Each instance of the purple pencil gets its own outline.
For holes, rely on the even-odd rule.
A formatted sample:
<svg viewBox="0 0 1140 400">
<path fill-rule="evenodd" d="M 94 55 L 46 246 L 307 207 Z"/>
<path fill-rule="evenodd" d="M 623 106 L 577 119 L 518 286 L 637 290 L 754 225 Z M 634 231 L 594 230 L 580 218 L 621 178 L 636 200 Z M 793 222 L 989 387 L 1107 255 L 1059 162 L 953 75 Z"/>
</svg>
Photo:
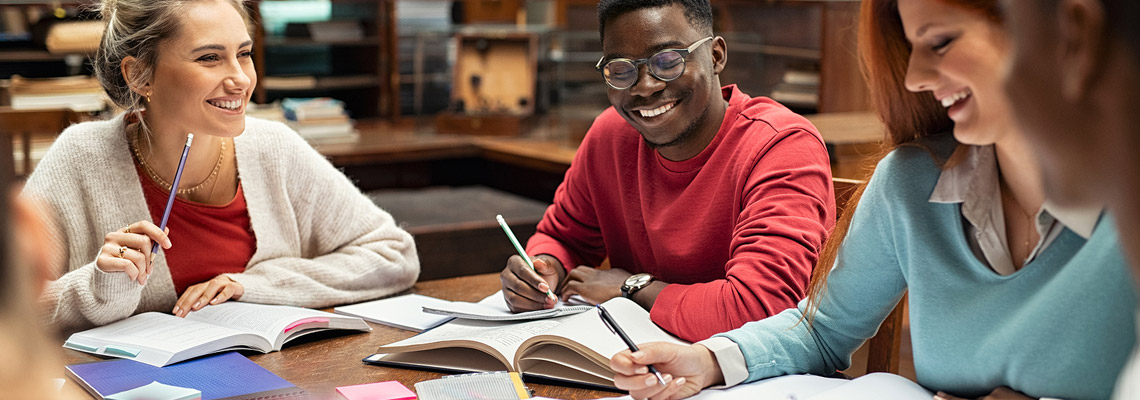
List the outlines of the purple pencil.
<svg viewBox="0 0 1140 400">
<path fill-rule="evenodd" d="M 173 181 L 160 225 L 160 230 L 165 231 L 180 181 L 186 161 L 192 142 L 194 135 L 189 132 L 186 143 L 179 162 L 176 174 Z M 159 243 L 155 242 L 152 247 L 151 260 L 156 256 L 159 248 Z"/>
</svg>

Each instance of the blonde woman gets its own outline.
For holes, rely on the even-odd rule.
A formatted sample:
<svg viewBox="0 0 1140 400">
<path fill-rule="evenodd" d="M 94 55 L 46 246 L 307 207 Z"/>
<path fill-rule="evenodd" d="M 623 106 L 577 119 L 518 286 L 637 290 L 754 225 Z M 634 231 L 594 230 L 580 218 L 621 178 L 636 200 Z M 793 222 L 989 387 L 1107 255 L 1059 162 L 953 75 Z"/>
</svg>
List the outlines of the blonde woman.
<svg viewBox="0 0 1140 400">
<path fill-rule="evenodd" d="M 78 124 L 64 131 L 27 181 L 24 195 L 44 201 L 60 218 L 43 250 L 60 253 L 66 266 L 48 286 L 42 300 L 49 305 L 50 319 L 65 331 L 109 323 L 143 311 L 167 311 L 179 316 L 228 300 L 320 307 L 375 298 L 406 289 L 415 282 L 420 267 L 411 235 L 397 227 L 389 214 L 376 207 L 342 174 L 285 126 L 244 116 L 256 83 L 246 11 L 239 0 L 106 0 L 100 6 L 107 27 L 95 61 L 96 73 L 112 101 L 129 111 L 109 121 Z M 188 132 L 196 135 L 178 188 L 170 188 Z M 177 195 L 166 233 L 153 223 L 161 218 L 170 189 Z M 162 245 L 157 255 L 150 252 L 153 242 Z"/>
</svg>

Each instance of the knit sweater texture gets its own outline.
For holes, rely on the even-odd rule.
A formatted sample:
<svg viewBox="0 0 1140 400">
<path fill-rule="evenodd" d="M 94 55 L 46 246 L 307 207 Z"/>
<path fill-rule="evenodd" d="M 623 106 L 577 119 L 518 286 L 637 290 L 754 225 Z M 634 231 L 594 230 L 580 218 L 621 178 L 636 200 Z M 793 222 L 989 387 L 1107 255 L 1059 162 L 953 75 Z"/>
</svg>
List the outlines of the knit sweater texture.
<svg viewBox="0 0 1140 400">
<path fill-rule="evenodd" d="M 396 226 L 392 217 L 365 197 L 352 182 L 284 124 L 247 117 L 245 132 L 233 140 L 238 170 L 257 247 L 244 272 L 226 275 L 245 287 L 240 301 L 319 308 L 380 297 L 409 288 L 418 278 L 419 263 L 412 235 Z M 108 273 L 97 268 L 95 262 L 107 233 L 120 230 L 132 223 L 151 219 L 125 132 L 123 116 L 111 120 L 73 124 L 60 135 L 29 178 L 22 195 L 40 203 L 53 218 L 45 251 L 60 252 L 62 267 L 41 296 L 49 321 L 65 333 L 109 323 L 146 311 L 170 312 L 177 299 L 164 254 L 160 249 L 146 286 L 131 281 L 125 273 Z M 172 244 L 194 239 L 169 232 Z"/>
</svg>

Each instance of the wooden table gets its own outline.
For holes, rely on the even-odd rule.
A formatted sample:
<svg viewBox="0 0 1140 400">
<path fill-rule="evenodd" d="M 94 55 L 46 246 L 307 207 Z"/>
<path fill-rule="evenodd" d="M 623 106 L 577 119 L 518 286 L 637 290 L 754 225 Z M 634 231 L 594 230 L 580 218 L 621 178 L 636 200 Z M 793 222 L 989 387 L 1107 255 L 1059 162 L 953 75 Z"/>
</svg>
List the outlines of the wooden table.
<svg viewBox="0 0 1140 400">
<path fill-rule="evenodd" d="M 315 399 L 341 399 L 334 389 L 339 386 L 395 380 L 414 390 L 414 383 L 441 377 L 442 373 L 366 365 L 360 360 L 370 355 L 380 346 L 413 336 L 415 332 L 369 323 L 374 330 L 368 333 L 309 335 L 318 337 L 312 340 L 299 339 L 300 343 L 287 345 L 282 351 L 266 354 L 246 353 L 249 358 L 269 370 L 305 390 Z M 473 276 L 418 282 L 410 292 L 451 300 L 478 301 L 500 289 L 498 274 L 485 274 Z M 540 396 L 564 399 L 577 399 L 619 396 L 619 393 L 549 385 L 527 384 Z M 92 355 L 71 350 L 64 350 L 65 364 L 72 364 L 101 360 Z M 85 391 L 69 378 L 64 387 L 64 393 L 84 398 Z"/>
<path fill-rule="evenodd" d="M 827 146 L 831 162 L 832 172 L 834 177 L 857 179 L 865 179 L 869 160 L 878 155 L 881 149 L 881 143 L 885 134 L 885 128 L 881 121 L 871 112 L 846 112 L 844 113 L 829 113 L 809 115 L 804 116 L 819 130 Z"/>
</svg>

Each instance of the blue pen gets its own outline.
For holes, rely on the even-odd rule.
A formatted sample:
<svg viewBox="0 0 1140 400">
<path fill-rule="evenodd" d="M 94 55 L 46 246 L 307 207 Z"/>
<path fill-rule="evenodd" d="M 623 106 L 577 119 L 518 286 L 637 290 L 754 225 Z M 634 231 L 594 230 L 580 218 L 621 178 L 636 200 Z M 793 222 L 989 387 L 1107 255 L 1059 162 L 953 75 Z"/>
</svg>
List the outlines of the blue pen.
<svg viewBox="0 0 1140 400">
<path fill-rule="evenodd" d="M 165 231 L 171 210 L 173 205 L 184 167 L 192 142 L 194 135 L 190 132 L 187 137 L 186 143 L 179 162 L 176 174 L 173 181 L 160 225 L 160 231 Z M 159 248 L 159 243 L 155 242 L 152 247 L 151 262 L 155 257 Z"/>
</svg>

